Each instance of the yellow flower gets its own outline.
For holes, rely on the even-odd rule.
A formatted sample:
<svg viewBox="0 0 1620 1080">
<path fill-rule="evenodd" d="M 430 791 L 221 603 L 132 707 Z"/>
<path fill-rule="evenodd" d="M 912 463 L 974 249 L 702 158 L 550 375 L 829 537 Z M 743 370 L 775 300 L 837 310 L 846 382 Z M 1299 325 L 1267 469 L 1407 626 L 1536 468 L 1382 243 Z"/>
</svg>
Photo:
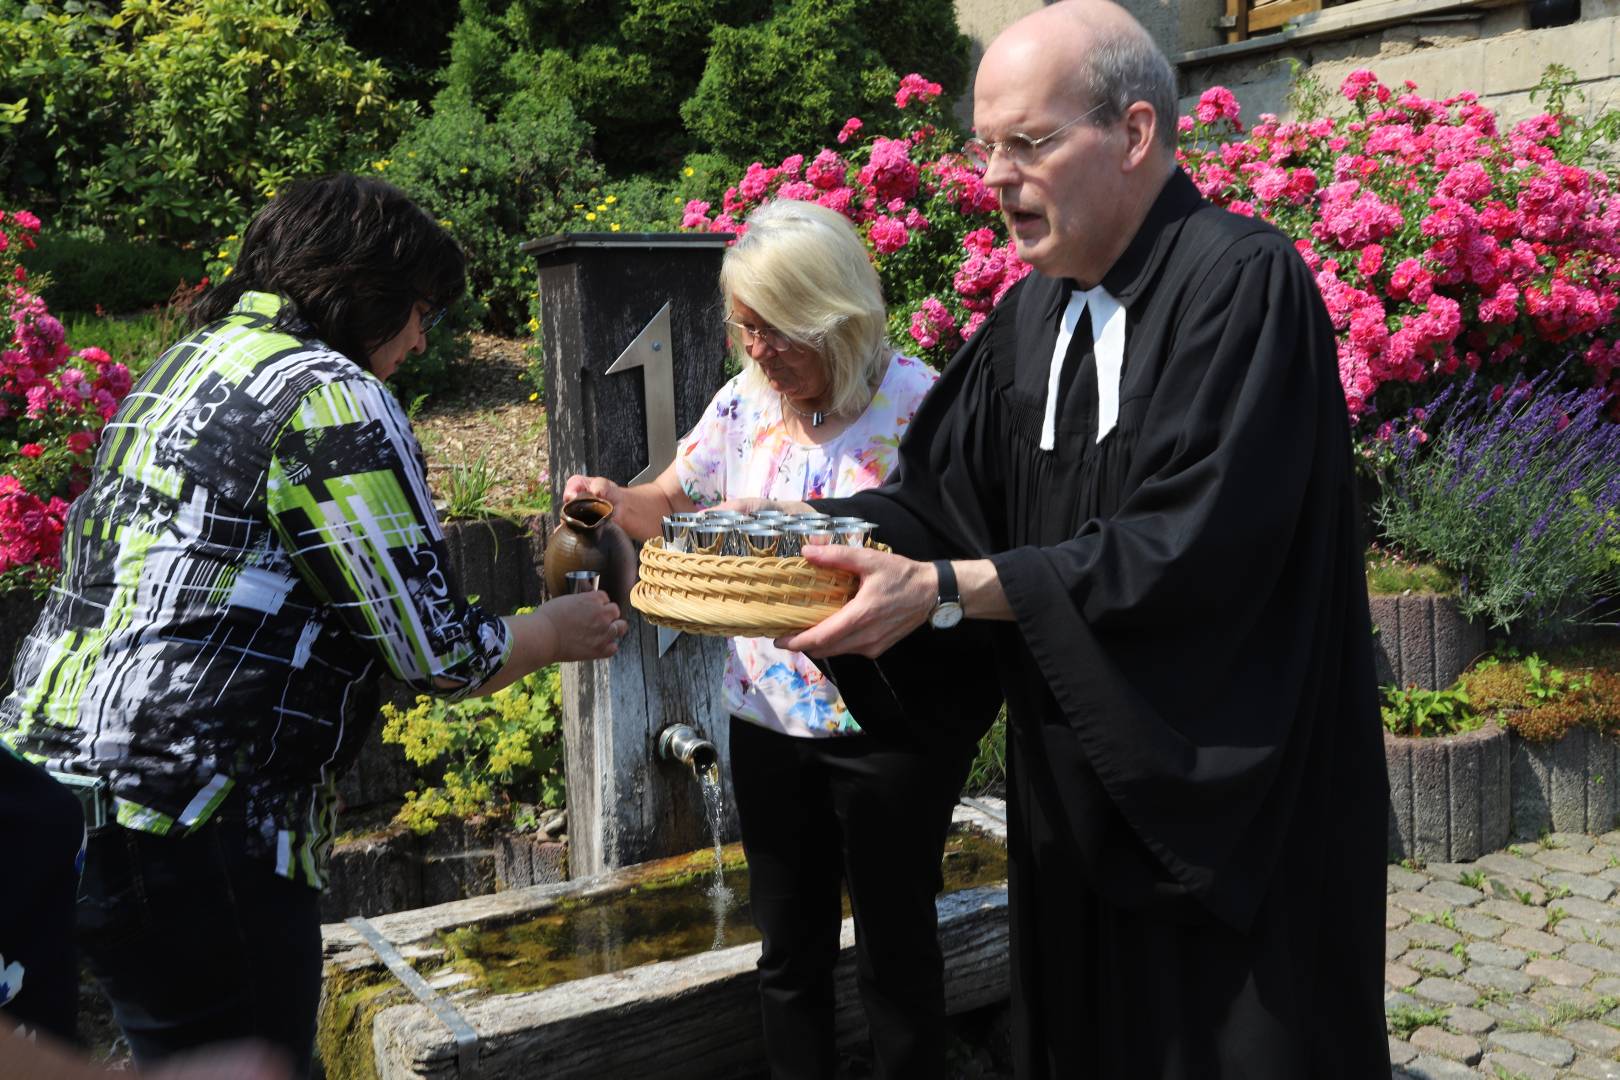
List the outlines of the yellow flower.
<svg viewBox="0 0 1620 1080">
<path fill-rule="evenodd" d="M 228 277 L 232 273 L 233 267 L 227 266 L 223 272 L 222 277 Z"/>
<path fill-rule="evenodd" d="M 467 166 L 463 166 L 459 168 L 459 173 L 463 175 L 467 174 L 469 170 Z"/>
<path fill-rule="evenodd" d="M 611 231 L 616 232 L 621 231 L 621 226 L 617 223 L 613 223 L 611 226 Z"/>
<path fill-rule="evenodd" d="M 453 226 L 453 222 L 448 219 L 439 219 L 439 223 L 442 227 L 449 228 Z"/>
<path fill-rule="evenodd" d="M 595 221 L 598 215 L 594 212 L 588 212 L 584 215 L 587 221 Z"/>
<path fill-rule="evenodd" d="M 540 325 L 538 319 L 534 318 L 531 318 L 528 323 L 528 327 L 531 332 L 538 331 Z"/>
<path fill-rule="evenodd" d="M 226 241 L 234 241 L 238 239 L 238 234 L 231 234 L 226 237 Z"/>
<path fill-rule="evenodd" d="M 225 258 L 229 256 L 229 248 L 221 248 L 218 253 L 217 258 Z"/>
<path fill-rule="evenodd" d="M 529 395 L 528 400 L 532 402 L 538 401 L 539 397 L 538 392 L 534 392 Z"/>
<path fill-rule="evenodd" d="M 605 211 L 609 208 L 606 203 L 596 205 L 596 210 L 600 212 Z"/>
<path fill-rule="evenodd" d="M 695 173 L 695 168 L 688 166 L 683 169 L 683 175 L 687 177 L 692 177 Z"/>
<path fill-rule="evenodd" d="M 573 209 L 578 210 L 584 210 L 584 204 L 573 204 Z"/>
<path fill-rule="evenodd" d="M 616 202 L 616 196 L 610 195 L 605 198 L 605 204 L 612 204 Z"/>
<path fill-rule="evenodd" d="M 411 151 L 407 151 L 407 157 L 413 158 L 417 155 L 414 150 L 409 150 Z"/>
</svg>

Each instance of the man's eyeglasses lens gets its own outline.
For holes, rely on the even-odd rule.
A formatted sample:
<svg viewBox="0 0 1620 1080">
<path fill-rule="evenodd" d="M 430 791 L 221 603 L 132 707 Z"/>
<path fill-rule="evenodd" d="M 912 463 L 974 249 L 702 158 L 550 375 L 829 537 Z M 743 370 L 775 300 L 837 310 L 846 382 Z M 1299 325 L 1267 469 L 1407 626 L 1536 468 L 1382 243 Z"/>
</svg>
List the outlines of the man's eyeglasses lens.
<svg viewBox="0 0 1620 1080">
<path fill-rule="evenodd" d="M 426 334 L 436 327 L 445 316 L 447 309 L 441 307 L 430 311 L 422 316 L 420 323 L 422 333 Z"/>
<path fill-rule="evenodd" d="M 1004 155 L 1015 164 L 1022 165 L 1027 164 L 1036 147 L 1035 141 L 1025 136 L 1014 134 L 994 145 L 978 139 L 967 140 L 963 147 L 965 153 L 974 163 L 987 168 L 995 151 L 999 147 Z"/>
<path fill-rule="evenodd" d="M 762 342 L 777 353 L 787 351 L 793 343 L 781 332 L 771 327 L 757 327 L 727 319 L 727 324 L 735 335 L 746 347 L 756 342 Z"/>
<path fill-rule="evenodd" d="M 1029 164 L 1035 151 L 1097 112 L 1107 102 L 1098 102 L 1085 112 L 1043 136 L 1035 138 L 1016 132 L 997 142 L 988 142 L 975 138 L 967 140 L 963 146 L 964 153 L 971 160 L 987 169 L 995 151 L 999 148 L 1012 164 L 1022 167 Z"/>
</svg>

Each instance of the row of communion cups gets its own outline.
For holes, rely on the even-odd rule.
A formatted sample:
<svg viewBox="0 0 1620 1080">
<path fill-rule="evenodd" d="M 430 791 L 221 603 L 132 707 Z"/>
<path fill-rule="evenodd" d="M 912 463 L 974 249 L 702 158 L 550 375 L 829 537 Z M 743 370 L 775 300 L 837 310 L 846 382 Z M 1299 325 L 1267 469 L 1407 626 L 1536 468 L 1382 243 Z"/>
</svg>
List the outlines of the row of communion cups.
<svg viewBox="0 0 1620 1080">
<path fill-rule="evenodd" d="M 662 518 L 662 540 L 666 550 L 716 555 L 760 557 L 797 557 L 804 546 L 840 544 L 857 547 L 870 546 L 876 526 L 859 518 L 830 516 L 816 513 L 793 513 L 764 509 L 750 513 L 731 510 L 712 510 L 696 513 L 671 514 Z"/>
</svg>

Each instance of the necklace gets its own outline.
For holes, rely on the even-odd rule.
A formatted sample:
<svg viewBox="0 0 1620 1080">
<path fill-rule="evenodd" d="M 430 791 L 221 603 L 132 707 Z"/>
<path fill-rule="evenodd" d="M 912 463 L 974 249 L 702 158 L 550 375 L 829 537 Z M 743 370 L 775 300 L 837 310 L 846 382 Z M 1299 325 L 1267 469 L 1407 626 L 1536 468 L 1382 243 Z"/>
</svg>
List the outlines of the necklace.
<svg viewBox="0 0 1620 1080">
<path fill-rule="evenodd" d="M 778 395 L 783 406 L 803 418 L 808 418 L 812 426 L 818 428 L 824 424 L 827 416 L 826 412 L 822 410 L 805 410 L 798 407 L 783 395 Z"/>
</svg>

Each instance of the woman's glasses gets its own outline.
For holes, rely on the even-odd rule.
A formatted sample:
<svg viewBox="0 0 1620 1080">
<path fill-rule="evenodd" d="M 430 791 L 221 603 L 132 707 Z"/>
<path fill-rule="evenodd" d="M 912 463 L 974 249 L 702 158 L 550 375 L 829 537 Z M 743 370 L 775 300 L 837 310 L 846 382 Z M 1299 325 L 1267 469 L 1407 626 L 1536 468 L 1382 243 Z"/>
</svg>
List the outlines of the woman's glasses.
<svg viewBox="0 0 1620 1080">
<path fill-rule="evenodd" d="M 732 320 L 726 320 L 726 324 L 745 347 L 761 342 L 776 353 L 784 352 L 792 348 L 793 342 L 780 331 L 772 327 L 758 327 Z"/>
</svg>

